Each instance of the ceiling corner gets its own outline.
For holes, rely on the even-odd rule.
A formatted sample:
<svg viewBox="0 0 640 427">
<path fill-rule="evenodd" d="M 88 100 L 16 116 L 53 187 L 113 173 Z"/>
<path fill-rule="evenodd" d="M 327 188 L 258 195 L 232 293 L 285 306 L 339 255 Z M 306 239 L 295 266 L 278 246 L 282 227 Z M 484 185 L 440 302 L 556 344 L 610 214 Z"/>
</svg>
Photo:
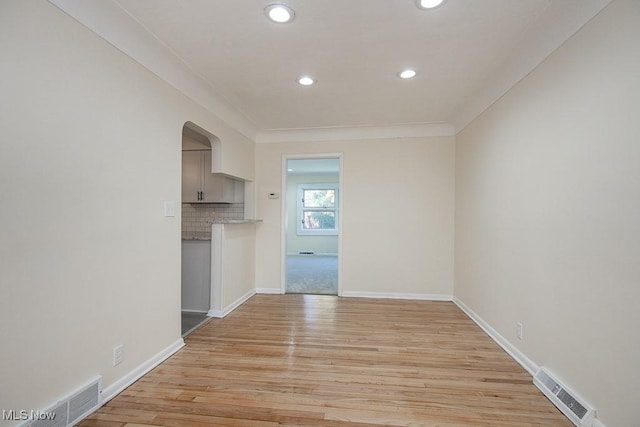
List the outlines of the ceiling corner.
<svg viewBox="0 0 640 427">
<path fill-rule="evenodd" d="M 176 55 L 172 51 L 117 4 L 114 0 L 94 1 L 58 0 L 47 0 L 106 41 L 192 100 L 215 115 L 227 124 L 254 142 L 257 132 L 255 124 L 218 94 L 211 85 L 198 76 Z"/>
</svg>

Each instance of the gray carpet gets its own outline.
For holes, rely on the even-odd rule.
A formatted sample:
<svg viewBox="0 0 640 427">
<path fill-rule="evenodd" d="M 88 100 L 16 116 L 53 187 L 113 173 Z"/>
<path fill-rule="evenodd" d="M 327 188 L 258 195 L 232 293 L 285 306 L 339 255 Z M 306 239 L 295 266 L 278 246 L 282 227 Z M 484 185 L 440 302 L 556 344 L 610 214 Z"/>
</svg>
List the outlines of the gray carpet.
<svg viewBox="0 0 640 427">
<path fill-rule="evenodd" d="M 287 270 L 286 293 L 292 293 L 315 294 L 328 295 L 337 295 L 338 287 L 338 256 L 302 255 L 291 255 L 287 257 Z"/>
</svg>

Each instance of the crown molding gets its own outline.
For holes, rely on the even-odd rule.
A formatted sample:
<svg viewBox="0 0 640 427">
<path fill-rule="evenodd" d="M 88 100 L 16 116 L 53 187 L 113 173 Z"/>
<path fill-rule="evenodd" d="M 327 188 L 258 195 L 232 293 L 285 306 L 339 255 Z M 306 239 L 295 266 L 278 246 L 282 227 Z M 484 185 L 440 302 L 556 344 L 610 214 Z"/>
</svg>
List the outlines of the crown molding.
<svg viewBox="0 0 640 427">
<path fill-rule="evenodd" d="M 337 127 L 325 128 L 282 129 L 259 131 L 256 135 L 255 143 L 309 142 L 334 141 L 373 139 L 406 138 L 455 136 L 455 129 L 453 125 L 446 123 L 425 123 L 423 124 L 415 124 L 380 126 Z"/>
<path fill-rule="evenodd" d="M 499 67 L 495 67 L 495 72 L 480 82 L 476 88 L 452 114 L 450 122 L 454 125 L 457 134 L 509 91 L 514 87 L 608 5 L 612 0 L 575 0 L 550 2 L 544 14 L 554 17 L 562 17 L 562 19 L 544 19 L 545 24 L 531 27 L 522 37 L 521 42 L 503 62 Z"/>
<path fill-rule="evenodd" d="M 256 127 L 250 120 L 217 93 L 211 85 L 193 71 L 186 63 L 113 0 L 92 1 L 76 0 L 48 0 L 54 5 L 170 85 L 215 115 L 230 126 L 250 139 L 255 140 Z"/>
<path fill-rule="evenodd" d="M 609 4 L 612 0 L 571 0 L 551 2 L 544 13 L 550 16 L 564 17 L 561 19 L 545 19 L 543 25 L 535 26 L 524 34 L 518 48 L 497 67 L 497 71 L 480 82 L 472 93 L 452 113 L 447 123 L 431 123 L 378 126 L 370 126 L 259 130 L 251 120 L 222 96 L 179 57 L 125 10 L 114 0 L 93 1 L 77 0 L 47 0 L 154 74 L 209 111 L 236 130 L 257 143 L 268 143 L 302 141 L 316 142 L 323 141 L 417 137 L 454 136 L 508 92 L 567 40 Z"/>
</svg>

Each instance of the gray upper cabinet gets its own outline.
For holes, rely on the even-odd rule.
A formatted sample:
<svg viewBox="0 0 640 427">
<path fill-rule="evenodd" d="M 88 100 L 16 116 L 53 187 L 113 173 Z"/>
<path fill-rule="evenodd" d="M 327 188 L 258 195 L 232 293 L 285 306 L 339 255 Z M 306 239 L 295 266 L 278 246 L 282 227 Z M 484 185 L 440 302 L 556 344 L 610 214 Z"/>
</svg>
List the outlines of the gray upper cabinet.
<svg viewBox="0 0 640 427">
<path fill-rule="evenodd" d="M 244 183 L 225 176 L 211 173 L 211 150 L 182 151 L 182 203 L 242 203 L 244 198 Z"/>
</svg>

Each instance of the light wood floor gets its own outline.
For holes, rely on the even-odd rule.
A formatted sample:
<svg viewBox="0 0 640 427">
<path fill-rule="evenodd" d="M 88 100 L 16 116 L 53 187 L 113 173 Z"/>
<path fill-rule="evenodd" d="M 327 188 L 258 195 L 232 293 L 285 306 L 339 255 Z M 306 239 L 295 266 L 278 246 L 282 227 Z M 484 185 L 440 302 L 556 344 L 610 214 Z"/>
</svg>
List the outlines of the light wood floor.
<svg viewBox="0 0 640 427">
<path fill-rule="evenodd" d="M 279 295 L 257 295 L 224 319 L 213 319 L 186 338 L 187 346 L 122 393 L 81 424 L 88 426 L 358 426 L 390 425 L 405 426 L 573 426 L 532 384 L 532 378 L 452 303 L 439 302 L 341 298 L 326 296 Z"/>
</svg>

